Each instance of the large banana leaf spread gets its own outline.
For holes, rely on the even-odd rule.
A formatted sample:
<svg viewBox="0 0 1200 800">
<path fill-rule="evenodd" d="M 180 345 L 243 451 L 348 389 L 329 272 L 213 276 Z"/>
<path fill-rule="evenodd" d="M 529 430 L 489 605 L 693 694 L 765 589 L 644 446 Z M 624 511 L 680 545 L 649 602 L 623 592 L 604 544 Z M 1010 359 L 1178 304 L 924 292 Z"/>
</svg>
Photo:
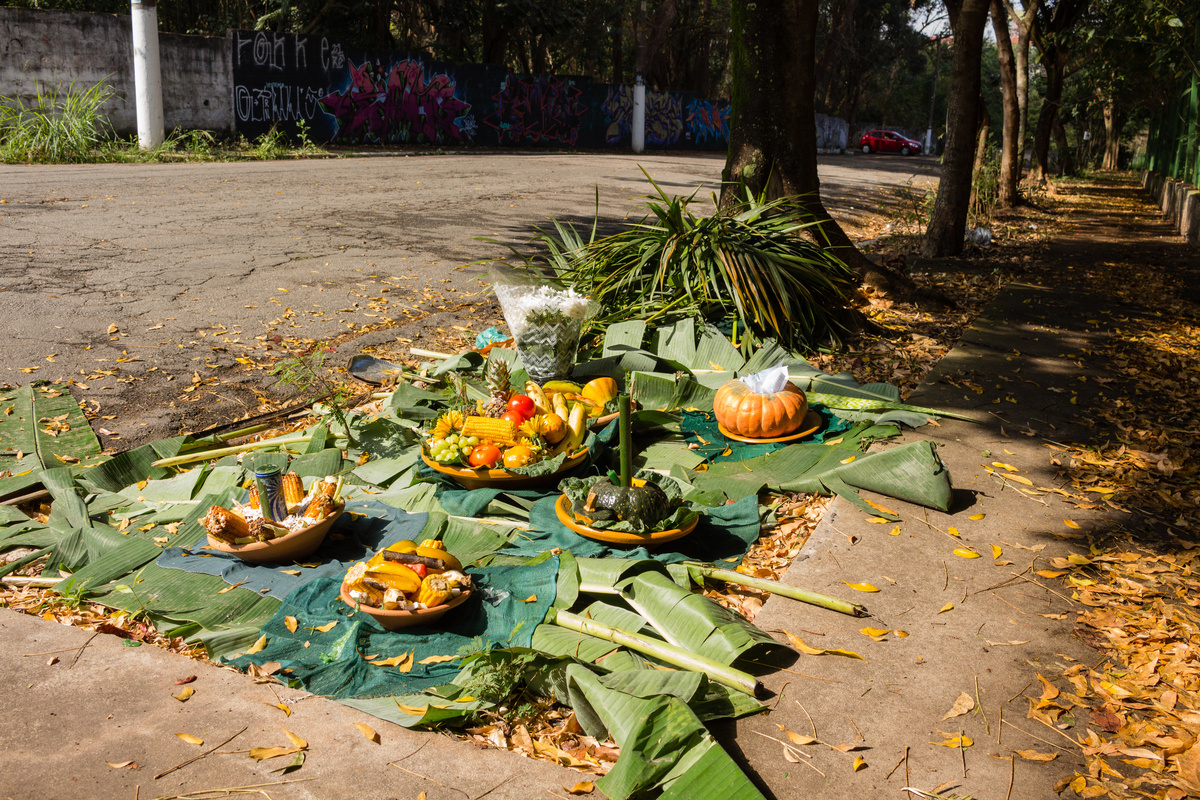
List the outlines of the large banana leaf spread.
<svg viewBox="0 0 1200 800">
<path fill-rule="evenodd" d="M 749 445 L 723 439 L 711 417 L 711 394 L 719 378 L 767 365 L 778 353 L 760 354 L 749 362 L 706 330 L 697 343 L 690 330 L 660 332 L 650 352 L 631 345 L 643 332 L 616 327 L 603 362 L 618 372 L 623 361 L 638 369 L 631 382 L 641 402 L 638 467 L 666 473 L 702 517 L 697 532 L 654 553 L 612 547 L 578 537 L 559 523 L 553 510 L 557 489 L 504 492 L 493 489 L 466 491 L 433 475 L 418 461 L 415 425 L 437 413 L 438 394 L 402 388 L 382 415 L 352 415 L 353 443 L 341 451 L 332 431 L 320 430 L 302 453 L 268 452 L 180 469 L 153 468 L 150 462 L 196 445 L 181 436 L 106 459 L 68 393 L 25 388 L 0 391 L 0 404 L 14 409 L 0 418 L 0 445 L 19 457 L 0 487 L 6 497 L 41 485 L 52 494 L 52 512 L 45 524 L 0 506 L 0 551 L 19 546 L 49 547 L 47 574 L 71 573 L 58 590 L 87 593 L 108 606 L 143 613 L 163 632 L 205 642 L 211 654 L 240 666 L 278 661 L 283 677 L 406 726 L 461 720 L 487 704 L 461 692 L 471 675 L 455 657 L 483 648 L 534 648 L 542 686 L 573 706 L 595 735 L 612 735 L 623 748 L 621 762 L 599 785 L 611 798 L 662 792 L 664 796 L 758 797 L 758 793 L 704 730 L 703 720 L 760 711 L 757 702 L 695 674 L 643 669 L 656 663 L 632 652 L 613 658 L 614 645 L 549 624 L 554 607 L 582 611 L 626 629 L 685 642 L 697 653 L 734 666 L 747 653 L 779 648 L 761 631 L 689 589 L 686 574 L 669 566 L 685 559 L 735 565 L 760 533 L 760 490 L 834 492 L 866 507 L 855 489 L 867 489 L 940 509 L 949 503 L 950 478 L 927 441 L 864 453 L 867 442 L 899 432 L 890 422 L 919 423 L 928 410 L 903 407 L 886 390 L 807 370 L 812 391 L 836 398 L 822 410 L 823 427 L 811 440 L 787 445 Z M 305 563 L 256 567 L 208 552 L 199 520 L 208 506 L 241 500 L 248 471 L 265 463 L 311 476 L 343 474 L 348 508 L 321 550 Z M 337 598 L 341 575 L 349 564 L 396 540 L 439 537 L 470 566 L 479 583 L 478 595 L 436 627 L 389 634 Z M 590 441 L 591 459 L 573 474 L 602 474 L 616 431 L 607 428 Z M 603 372 L 604 363 L 580 365 L 583 374 Z M 478 371 L 478 361 L 467 358 L 457 367 Z M 664 362 L 678 373 L 656 373 Z"/>
</svg>

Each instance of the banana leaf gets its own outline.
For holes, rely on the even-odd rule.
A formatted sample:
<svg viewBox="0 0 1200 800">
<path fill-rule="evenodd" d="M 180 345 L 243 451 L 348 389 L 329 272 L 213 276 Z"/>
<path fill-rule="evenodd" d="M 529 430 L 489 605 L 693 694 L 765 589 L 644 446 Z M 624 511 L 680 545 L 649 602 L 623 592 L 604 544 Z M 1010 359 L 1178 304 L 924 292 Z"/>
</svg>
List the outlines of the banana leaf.
<svg viewBox="0 0 1200 800">
<path fill-rule="evenodd" d="M 76 482 L 72 468 L 60 467 L 42 469 L 42 482 L 53 498 L 48 524 L 53 528 L 92 527 L 92 521 L 81 490 Z"/>
<path fill-rule="evenodd" d="M 685 701 L 673 694 L 657 694 L 648 698 L 609 688 L 585 667 L 571 664 L 566 670 L 570 701 L 586 733 L 599 738 L 611 736 L 621 748 L 621 756 L 614 768 L 595 783 L 611 800 L 623 800 L 661 788 L 660 798 L 686 798 L 690 800 L 762 800 L 762 796 L 735 763 L 720 747 Z"/>
<path fill-rule="evenodd" d="M 579 558 L 577 562 L 580 575 L 580 592 L 619 595 L 636 613 L 640 624 L 648 623 L 665 642 L 725 665 L 732 665 L 741 658 L 756 663 L 780 663 L 791 658 L 791 651 L 742 617 L 708 598 L 691 592 L 674 581 L 664 565 L 653 560 Z M 626 630 L 637 631 L 627 619 L 607 624 Z"/>
<path fill-rule="evenodd" d="M 688 476 L 696 487 L 706 491 L 721 490 L 732 498 L 766 487 L 776 491 L 800 491 L 840 495 L 872 515 L 881 513 L 864 503 L 852 488 L 863 489 L 942 511 L 948 510 L 952 495 L 949 472 L 938 456 L 934 443 L 919 441 L 872 453 L 863 453 L 843 447 L 805 447 L 795 446 L 741 462 L 726 462 L 710 465 L 707 471 Z"/>
<path fill-rule="evenodd" d="M 65 388 L 45 387 L 35 388 L 28 385 L 0 391 L 0 450 L 19 451 L 33 456 L 39 468 L 61 467 L 65 464 L 87 461 L 100 454 L 100 445 L 76 400 Z M 4 413 L 4 409 L 11 409 L 11 413 Z"/>
</svg>

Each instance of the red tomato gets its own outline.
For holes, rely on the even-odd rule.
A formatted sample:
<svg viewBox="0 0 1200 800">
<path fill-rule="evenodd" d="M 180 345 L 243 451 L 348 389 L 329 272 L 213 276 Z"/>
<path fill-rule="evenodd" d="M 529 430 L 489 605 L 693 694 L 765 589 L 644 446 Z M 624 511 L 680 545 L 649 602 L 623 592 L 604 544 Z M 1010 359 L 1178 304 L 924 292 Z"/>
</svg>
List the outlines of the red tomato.
<svg viewBox="0 0 1200 800">
<path fill-rule="evenodd" d="M 517 412 L 509 411 L 502 415 L 501 419 L 511 422 L 515 427 L 519 428 L 527 419 Z"/>
<path fill-rule="evenodd" d="M 472 449 L 468 459 L 470 466 L 474 468 L 491 468 L 501 460 L 502 456 L 501 452 L 497 446 L 490 444 L 482 444 L 476 446 Z"/>
<path fill-rule="evenodd" d="M 413 564 L 409 565 L 405 565 L 423 579 L 427 573 L 427 567 L 423 564 Z"/>
<path fill-rule="evenodd" d="M 522 417 L 522 421 L 530 419 L 536 412 L 536 407 L 534 402 L 529 396 L 522 394 L 515 394 L 510 397 L 508 405 L 509 412 L 518 414 Z"/>
</svg>

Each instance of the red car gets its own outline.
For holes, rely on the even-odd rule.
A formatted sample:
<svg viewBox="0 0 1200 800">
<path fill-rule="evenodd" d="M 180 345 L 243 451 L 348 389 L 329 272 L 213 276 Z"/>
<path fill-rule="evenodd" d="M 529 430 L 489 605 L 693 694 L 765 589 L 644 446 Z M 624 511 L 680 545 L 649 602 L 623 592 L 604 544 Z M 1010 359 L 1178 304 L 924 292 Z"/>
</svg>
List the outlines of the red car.
<svg viewBox="0 0 1200 800">
<path fill-rule="evenodd" d="M 875 130 L 863 133 L 859 144 L 861 151 L 868 154 L 873 152 L 892 153 L 898 153 L 905 155 L 920 154 L 923 146 L 918 142 L 893 131 L 881 130 Z"/>
</svg>

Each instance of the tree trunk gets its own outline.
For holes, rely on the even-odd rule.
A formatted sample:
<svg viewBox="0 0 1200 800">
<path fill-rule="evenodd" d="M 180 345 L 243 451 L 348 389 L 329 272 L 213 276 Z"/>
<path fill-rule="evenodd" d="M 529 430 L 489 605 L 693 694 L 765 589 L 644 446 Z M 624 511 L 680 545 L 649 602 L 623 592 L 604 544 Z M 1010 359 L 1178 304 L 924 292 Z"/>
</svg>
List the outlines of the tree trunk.
<svg viewBox="0 0 1200 800">
<path fill-rule="evenodd" d="M 987 152 L 990 136 L 991 118 L 990 113 L 981 94 L 978 103 L 978 116 L 975 148 L 972 168 L 973 176 L 986 164 Z"/>
<path fill-rule="evenodd" d="M 1009 0 L 1003 0 L 1009 15 L 1018 28 L 1018 42 L 1014 55 L 1016 71 L 1017 99 L 1019 110 L 1019 127 L 1017 132 L 1018 152 L 1018 164 L 1017 173 L 1018 181 L 1024 168 L 1025 153 L 1028 129 L 1029 67 L 1029 50 L 1034 27 L 1037 23 L 1037 12 L 1042 0 L 1025 0 L 1024 4 L 1025 10 L 1023 14 L 1017 12 Z"/>
<path fill-rule="evenodd" d="M 1121 121 L 1120 116 L 1117 112 L 1113 98 L 1109 97 L 1106 102 L 1103 110 L 1106 138 L 1105 150 L 1102 165 L 1102 169 L 1112 171 L 1119 169 L 1119 152 L 1121 128 Z"/>
<path fill-rule="evenodd" d="M 810 229 L 818 243 L 853 269 L 867 283 L 881 291 L 908 297 L 920 293 L 910 280 L 872 262 L 862 255 L 822 204 L 817 170 L 814 95 L 814 52 L 819 0 L 732 0 L 731 26 L 742 34 L 734 38 L 731 56 L 732 68 L 730 141 L 720 201 L 722 209 L 738 203 L 747 190 L 770 199 L 796 195 L 816 224 Z"/>
<path fill-rule="evenodd" d="M 922 254 L 928 257 L 956 256 L 962 250 L 972 185 L 976 127 L 980 96 L 983 31 L 987 20 L 989 0 L 946 0 L 947 9 L 950 14 L 953 37 L 952 81 L 950 90 L 946 139 L 941 176 L 933 210 L 922 246 Z"/>
<path fill-rule="evenodd" d="M 1077 171 L 1064 127 L 1059 116 L 1055 114 L 1052 125 L 1052 131 L 1059 157 L 1059 175 L 1074 175 Z"/>
<path fill-rule="evenodd" d="M 997 42 L 1002 100 L 1001 153 L 997 193 L 997 205 L 1002 208 L 1011 208 L 1019 202 L 1018 183 L 1020 172 L 1019 158 L 1020 110 L 1018 99 L 1018 75 L 1009 30 L 1008 17 L 1000 0 L 991 0 L 990 13 Z"/>
<path fill-rule="evenodd" d="M 1030 177 L 1035 183 L 1043 182 L 1050 176 L 1049 161 L 1049 150 L 1063 90 L 1064 68 L 1067 54 L 1064 48 L 1049 43 L 1042 52 L 1042 60 L 1047 72 L 1047 82 L 1046 91 L 1034 139 L 1034 162 Z"/>
</svg>

